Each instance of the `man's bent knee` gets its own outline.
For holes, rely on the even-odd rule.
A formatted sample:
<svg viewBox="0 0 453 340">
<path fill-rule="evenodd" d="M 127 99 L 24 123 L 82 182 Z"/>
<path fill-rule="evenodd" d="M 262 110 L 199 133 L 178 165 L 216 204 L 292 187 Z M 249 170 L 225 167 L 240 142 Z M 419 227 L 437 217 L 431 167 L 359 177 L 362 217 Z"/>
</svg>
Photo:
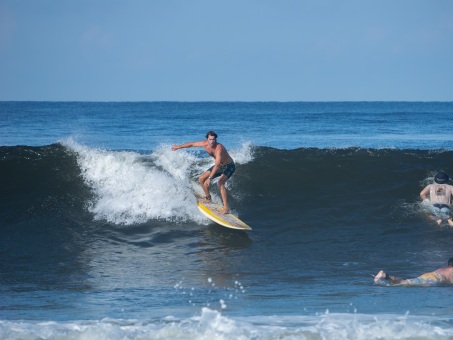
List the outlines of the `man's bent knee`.
<svg viewBox="0 0 453 340">
<path fill-rule="evenodd" d="M 222 175 L 218 182 L 218 186 L 221 187 L 221 186 L 225 186 L 226 181 L 230 178 L 226 177 L 228 176 Z"/>
</svg>

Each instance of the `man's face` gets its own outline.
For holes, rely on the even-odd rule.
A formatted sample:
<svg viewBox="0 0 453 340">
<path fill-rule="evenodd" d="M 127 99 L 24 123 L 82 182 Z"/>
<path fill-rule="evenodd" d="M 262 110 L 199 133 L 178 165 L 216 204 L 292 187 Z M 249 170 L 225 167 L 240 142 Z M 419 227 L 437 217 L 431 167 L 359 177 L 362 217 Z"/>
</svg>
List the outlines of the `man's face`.
<svg viewBox="0 0 453 340">
<path fill-rule="evenodd" d="M 207 141 L 208 139 L 208 142 L 211 147 L 215 146 L 216 142 L 216 137 L 214 136 L 209 135 Z"/>
</svg>

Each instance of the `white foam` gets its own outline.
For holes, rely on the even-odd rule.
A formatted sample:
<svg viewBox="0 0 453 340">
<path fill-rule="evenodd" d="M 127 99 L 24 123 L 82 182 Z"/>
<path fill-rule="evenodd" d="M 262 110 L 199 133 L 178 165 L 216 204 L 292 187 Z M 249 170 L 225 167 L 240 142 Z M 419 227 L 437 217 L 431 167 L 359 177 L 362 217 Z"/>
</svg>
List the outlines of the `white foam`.
<svg viewBox="0 0 453 340">
<path fill-rule="evenodd" d="M 251 142 L 244 142 L 239 150 L 231 150 L 230 153 L 231 156 L 237 164 L 245 164 L 252 161 L 253 159 L 253 149 Z"/>
<path fill-rule="evenodd" d="M 202 216 L 197 211 L 190 181 L 197 177 L 213 162 L 211 158 L 200 158 L 185 150 L 174 152 L 169 145 L 162 145 L 149 155 L 142 155 L 136 152 L 124 151 L 110 151 L 92 148 L 78 144 L 70 138 L 62 142 L 66 147 L 76 153 L 78 164 L 81 170 L 81 174 L 85 182 L 92 190 L 95 198 L 87 205 L 89 211 L 93 213 L 96 220 L 105 220 L 112 223 L 128 225 L 132 224 L 143 223 L 151 219 L 171 221 L 194 221 L 198 223 L 207 223 L 206 219 Z M 241 150 L 235 152 L 242 163 L 252 160 L 250 146 L 244 145 Z"/>
<path fill-rule="evenodd" d="M 453 334 L 453 329 L 449 326 L 452 320 L 425 316 L 393 315 L 334 314 L 327 313 L 311 316 L 267 316 L 227 317 L 218 311 L 207 308 L 202 308 L 200 315 L 185 319 L 181 319 L 171 316 L 166 317 L 161 320 L 148 321 L 108 319 L 87 321 L 49 322 L 15 321 L 0 321 L 0 338 L 5 339 L 45 339 L 182 339 L 208 339 L 212 340 L 235 339 L 366 339 L 428 339 L 451 338 Z"/>
</svg>

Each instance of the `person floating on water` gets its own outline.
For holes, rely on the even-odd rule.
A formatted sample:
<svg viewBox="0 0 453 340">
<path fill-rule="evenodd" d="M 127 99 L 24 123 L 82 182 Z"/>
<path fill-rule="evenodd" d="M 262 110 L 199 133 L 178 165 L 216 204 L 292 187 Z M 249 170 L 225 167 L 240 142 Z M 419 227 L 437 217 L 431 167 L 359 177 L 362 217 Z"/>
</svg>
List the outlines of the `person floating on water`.
<svg viewBox="0 0 453 340">
<path fill-rule="evenodd" d="M 451 200 L 453 193 L 453 186 L 446 183 L 449 181 L 449 177 L 445 172 L 440 172 L 435 175 L 434 179 L 435 183 L 427 185 L 420 193 L 421 200 L 431 203 L 434 208 L 434 214 L 436 215 L 438 224 L 441 224 L 444 219 L 446 219 L 449 225 L 453 227 L 453 222 L 451 216 Z M 427 197 L 429 194 L 429 200 Z"/>
<path fill-rule="evenodd" d="M 205 198 L 203 202 L 206 203 L 212 202 L 212 200 L 209 189 L 212 179 L 219 177 L 218 185 L 221 193 L 223 204 L 223 208 L 222 213 L 225 214 L 229 212 L 227 196 L 227 192 L 225 184 L 235 171 L 235 163 L 223 145 L 217 142 L 217 134 L 213 131 L 209 131 L 206 135 L 206 140 L 195 142 L 189 142 L 179 145 L 173 145 L 171 150 L 175 151 L 182 148 L 199 147 L 203 147 L 207 153 L 215 159 L 215 164 L 203 173 L 199 178 L 199 182 L 205 194 Z"/>
<path fill-rule="evenodd" d="M 429 286 L 448 285 L 453 284 L 453 258 L 450 258 L 448 261 L 447 267 L 440 268 L 432 272 L 426 273 L 416 278 L 410 279 L 403 279 L 390 275 L 386 273 L 382 270 L 374 277 L 374 283 L 377 284 L 409 286 Z"/>
</svg>

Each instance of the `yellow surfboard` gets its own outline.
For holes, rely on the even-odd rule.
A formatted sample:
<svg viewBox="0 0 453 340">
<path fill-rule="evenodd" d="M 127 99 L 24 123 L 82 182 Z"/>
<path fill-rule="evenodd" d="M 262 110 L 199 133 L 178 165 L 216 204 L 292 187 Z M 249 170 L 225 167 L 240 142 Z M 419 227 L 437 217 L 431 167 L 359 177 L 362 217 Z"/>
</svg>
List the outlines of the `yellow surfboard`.
<svg viewBox="0 0 453 340">
<path fill-rule="evenodd" d="M 199 211 L 209 219 L 218 224 L 229 228 L 241 230 L 252 230 L 252 228 L 245 223 L 232 213 L 222 214 L 221 211 L 223 208 L 222 206 L 214 202 L 208 203 L 203 203 L 203 198 L 199 195 L 195 194 L 197 200 L 197 204 Z"/>
</svg>

